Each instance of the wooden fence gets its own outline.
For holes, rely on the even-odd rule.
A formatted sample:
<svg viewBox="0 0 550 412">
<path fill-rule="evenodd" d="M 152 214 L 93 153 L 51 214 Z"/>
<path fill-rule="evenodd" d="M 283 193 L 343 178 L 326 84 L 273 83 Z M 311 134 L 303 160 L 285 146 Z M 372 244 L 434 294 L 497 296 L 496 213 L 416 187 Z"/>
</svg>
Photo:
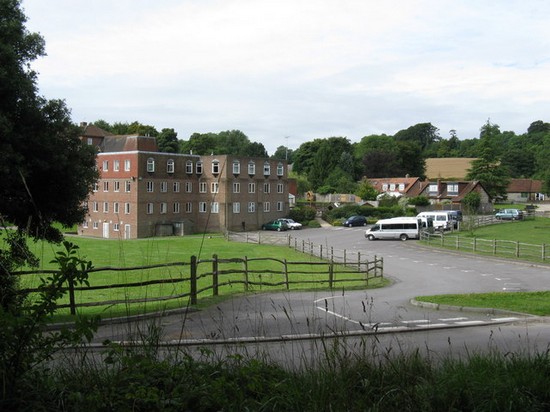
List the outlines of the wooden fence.
<svg viewBox="0 0 550 412">
<path fill-rule="evenodd" d="M 491 239 L 479 239 L 479 238 L 437 233 L 432 234 L 425 231 L 421 233 L 421 239 L 433 246 L 438 246 L 447 248 L 491 255 L 524 259 L 534 261 L 539 261 L 546 262 L 550 260 L 550 248 L 545 244 L 531 244 L 515 241 Z"/>
<path fill-rule="evenodd" d="M 72 315 L 76 313 L 77 307 L 105 306 L 174 300 L 183 298 L 188 299 L 191 305 L 197 304 L 198 297 L 209 292 L 213 296 L 219 295 L 221 288 L 242 285 L 243 291 L 266 287 L 290 289 L 291 285 L 301 285 L 324 284 L 331 288 L 344 284 L 367 285 L 370 279 L 383 277 L 383 258 L 370 261 L 360 260 L 343 265 L 332 260 L 312 261 L 291 261 L 272 258 L 241 258 L 221 259 L 215 254 L 211 259 L 199 259 L 195 256 L 191 257 L 189 262 L 180 262 L 134 267 L 110 267 L 94 268 L 88 271 L 90 286 L 76 286 L 70 281 L 66 288 L 69 293 L 68 303 L 61 303 L 57 308 L 69 308 Z M 94 278 L 102 274 L 103 279 L 117 279 L 116 272 L 130 273 L 135 271 L 140 273 L 147 272 L 146 281 L 139 278 L 122 282 L 94 284 Z M 122 288 L 122 297 L 105 300 L 94 300 L 93 296 L 102 291 Z M 53 269 L 40 271 L 22 271 L 15 274 L 22 276 L 38 276 L 56 273 Z M 151 296 L 150 288 L 154 287 L 168 286 L 172 293 Z M 40 288 L 26 288 L 19 292 L 26 295 L 39 292 Z M 142 296 L 127 292 L 133 288 L 145 288 Z M 172 273 L 163 276 L 171 268 L 176 270 L 176 276 Z M 88 300 L 81 297 L 86 293 L 92 293 Z M 151 279 L 150 272 L 154 272 L 157 278 Z M 81 298 L 78 303 L 75 295 L 76 291 Z"/>
</svg>

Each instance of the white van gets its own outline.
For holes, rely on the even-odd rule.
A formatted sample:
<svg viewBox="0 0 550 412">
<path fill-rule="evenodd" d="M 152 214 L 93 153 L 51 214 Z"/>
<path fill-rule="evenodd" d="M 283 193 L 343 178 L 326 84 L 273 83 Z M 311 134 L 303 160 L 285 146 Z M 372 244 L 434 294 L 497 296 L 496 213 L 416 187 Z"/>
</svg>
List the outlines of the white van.
<svg viewBox="0 0 550 412">
<path fill-rule="evenodd" d="M 433 228 L 437 230 L 446 230 L 450 229 L 454 226 L 455 220 L 450 216 L 449 211 L 426 211 L 418 214 L 417 218 L 421 220 L 424 226 L 428 227 L 429 225 L 428 220 L 431 220 L 433 223 Z"/>
<path fill-rule="evenodd" d="M 383 239 L 400 239 L 404 241 L 411 239 L 415 239 L 419 238 L 419 232 L 422 224 L 420 220 L 415 217 L 395 217 L 397 218 L 384 219 L 377 221 L 375 225 L 366 230 L 365 236 L 368 240 Z"/>
</svg>

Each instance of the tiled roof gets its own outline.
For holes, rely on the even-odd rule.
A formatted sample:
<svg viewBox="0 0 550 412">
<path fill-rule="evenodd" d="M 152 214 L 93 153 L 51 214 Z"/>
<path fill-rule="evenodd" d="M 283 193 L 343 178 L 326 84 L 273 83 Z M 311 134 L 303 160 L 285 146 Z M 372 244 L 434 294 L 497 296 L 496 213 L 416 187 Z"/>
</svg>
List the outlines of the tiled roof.
<svg viewBox="0 0 550 412">
<path fill-rule="evenodd" d="M 389 185 L 394 184 L 395 186 L 395 191 L 402 193 L 407 193 L 410 189 L 414 187 L 415 183 L 420 179 L 417 177 L 398 177 L 394 178 L 374 178 L 368 179 L 375 189 L 380 192 L 387 191 L 390 189 L 383 190 L 383 184 Z M 399 185 L 404 184 L 404 190 L 399 190 Z"/>
<path fill-rule="evenodd" d="M 543 182 L 541 180 L 525 179 L 512 179 L 509 184 L 507 190 L 508 193 L 542 193 L 542 186 Z"/>
<path fill-rule="evenodd" d="M 85 126 L 83 131 L 82 136 L 87 137 L 99 137 L 112 136 L 112 134 L 92 124 L 90 124 Z"/>
</svg>

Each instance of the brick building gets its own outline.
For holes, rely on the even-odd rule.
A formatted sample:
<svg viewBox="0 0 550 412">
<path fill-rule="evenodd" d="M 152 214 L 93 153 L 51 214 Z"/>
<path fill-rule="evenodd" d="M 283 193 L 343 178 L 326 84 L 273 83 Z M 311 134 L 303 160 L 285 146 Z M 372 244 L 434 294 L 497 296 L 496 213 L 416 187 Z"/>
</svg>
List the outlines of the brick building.
<svg viewBox="0 0 550 412">
<path fill-rule="evenodd" d="M 132 239 L 156 236 L 182 235 L 200 232 L 255 230 L 267 221 L 287 215 L 289 210 L 289 192 L 286 161 L 263 158 L 249 158 L 226 155 L 201 156 L 189 154 L 158 153 L 156 141 L 153 137 L 132 135 L 128 136 L 113 136 L 94 126 L 86 126 L 81 138 L 83 142 L 96 146 L 98 151 L 96 164 L 100 172 L 100 178 L 88 200 L 88 215 L 79 229 L 79 234 L 96 237 Z"/>
</svg>

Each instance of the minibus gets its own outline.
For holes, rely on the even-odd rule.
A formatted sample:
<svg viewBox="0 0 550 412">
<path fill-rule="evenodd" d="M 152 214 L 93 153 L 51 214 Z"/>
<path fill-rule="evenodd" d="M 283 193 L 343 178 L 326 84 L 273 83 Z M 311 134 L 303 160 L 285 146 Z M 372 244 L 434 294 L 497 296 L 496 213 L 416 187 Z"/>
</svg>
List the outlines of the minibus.
<svg viewBox="0 0 550 412">
<path fill-rule="evenodd" d="M 426 225 L 430 219 L 433 223 L 433 228 L 436 230 L 446 230 L 450 229 L 455 226 L 455 220 L 449 215 L 449 211 L 427 211 L 419 213 L 416 217 L 419 219 Z"/>
<path fill-rule="evenodd" d="M 419 232 L 422 226 L 422 222 L 415 217 L 397 217 L 393 218 L 379 220 L 365 232 L 365 236 L 368 240 L 383 239 L 400 239 L 403 241 L 410 239 L 419 239 Z"/>
</svg>

